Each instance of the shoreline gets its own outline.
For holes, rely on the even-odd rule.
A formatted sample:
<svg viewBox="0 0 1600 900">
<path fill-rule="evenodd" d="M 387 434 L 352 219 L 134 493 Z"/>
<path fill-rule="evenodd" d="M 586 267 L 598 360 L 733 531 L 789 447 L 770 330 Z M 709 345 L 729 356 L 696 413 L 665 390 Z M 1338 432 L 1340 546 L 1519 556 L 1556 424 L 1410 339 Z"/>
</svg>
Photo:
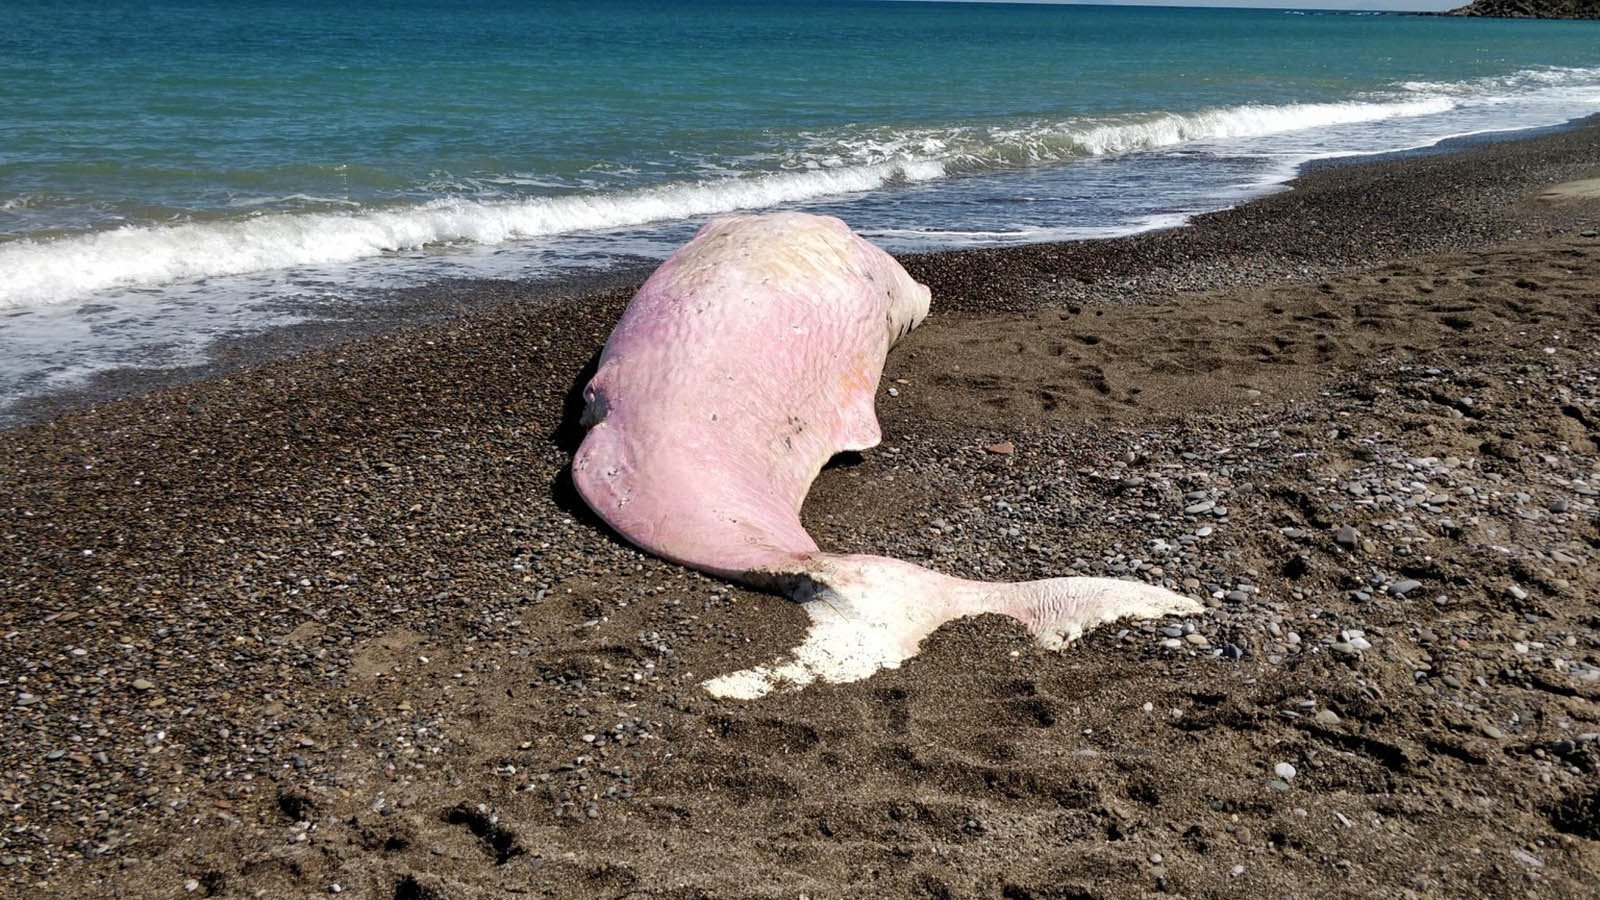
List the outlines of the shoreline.
<svg viewBox="0 0 1600 900">
<path fill-rule="evenodd" d="M 410 329 L 487 310 L 504 303 L 537 303 L 559 298 L 575 298 L 620 287 L 637 288 L 653 265 L 624 264 L 603 272 L 534 280 L 448 279 L 395 291 L 383 303 L 347 307 L 338 318 L 320 318 L 215 342 L 206 348 L 207 361 L 197 365 L 166 368 L 120 368 L 93 373 L 85 381 L 26 397 L 0 413 L 0 430 L 41 422 L 60 414 L 101 402 L 132 398 L 154 391 L 241 372 L 268 362 L 393 331 Z M 1295 191 L 1302 181 L 1319 173 L 1362 166 L 1470 152 L 1501 143 L 1539 139 L 1600 126 L 1599 114 L 1549 126 L 1457 136 L 1422 147 L 1357 156 L 1314 159 L 1300 165 L 1294 177 L 1272 187 L 1269 193 L 1234 206 L 1194 216 L 1181 225 L 1107 238 L 899 254 L 913 266 L 913 274 L 937 271 L 940 256 L 1058 247 L 1085 248 L 1068 252 L 1091 267 L 1098 258 L 1122 256 L 1118 243 L 1194 228 L 1197 223 Z M 1208 279 L 1181 285 L 1181 291 L 1225 286 L 1228 282 Z M 1138 255 L 1162 252 L 1160 245 L 1139 247 L 1129 252 Z M 1091 291 L 1074 302 L 1100 292 Z"/>
<path fill-rule="evenodd" d="M 573 498 L 561 474 L 578 439 L 576 389 L 632 287 L 532 304 L 507 303 L 0 431 L 0 695 L 11 740 L 0 748 L 0 894 L 23 896 L 349 895 L 380 898 L 911 896 L 1578 896 L 1600 876 L 1600 619 L 1600 196 L 1537 197 L 1548 187 L 1600 177 L 1600 126 L 1520 141 L 1308 173 L 1287 191 L 1171 229 L 1109 241 L 948 252 L 905 260 L 934 289 L 935 313 L 890 354 L 878 403 L 884 445 L 820 475 L 802 513 L 809 532 L 829 550 L 886 554 L 965 577 L 1002 581 L 1071 574 L 1142 578 L 1207 598 L 1208 614 L 1190 620 L 1107 625 L 1061 655 L 1037 648 L 1017 625 L 989 615 L 946 625 L 901 669 L 747 703 L 716 701 L 696 688 L 704 678 L 764 661 L 797 642 L 805 616 L 793 605 L 649 558 L 619 543 Z"/>
</svg>

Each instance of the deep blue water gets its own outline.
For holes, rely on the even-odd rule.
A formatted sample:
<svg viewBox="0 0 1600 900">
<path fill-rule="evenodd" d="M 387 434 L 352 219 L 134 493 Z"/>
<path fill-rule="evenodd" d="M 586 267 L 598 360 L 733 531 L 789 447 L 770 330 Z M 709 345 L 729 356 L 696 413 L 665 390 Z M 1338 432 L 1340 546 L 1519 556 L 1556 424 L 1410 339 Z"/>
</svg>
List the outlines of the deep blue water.
<svg viewBox="0 0 1600 900">
<path fill-rule="evenodd" d="M 1307 159 L 1427 145 L 1447 136 L 1553 124 L 1600 110 L 1600 24 L 1242 10 L 928 3 L 584 0 L 536 2 L 188 2 L 115 0 L 93 5 L 13 0 L 0 7 L 0 404 L 109 366 L 193 363 L 211 338 L 280 324 L 314 300 L 329 316 L 381 296 L 381 289 L 455 276 L 538 277 L 666 253 L 709 214 L 786 205 L 833 212 L 896 251 L 1113 234 L 1166 224 L 1270 190 Z"/>
</svg>

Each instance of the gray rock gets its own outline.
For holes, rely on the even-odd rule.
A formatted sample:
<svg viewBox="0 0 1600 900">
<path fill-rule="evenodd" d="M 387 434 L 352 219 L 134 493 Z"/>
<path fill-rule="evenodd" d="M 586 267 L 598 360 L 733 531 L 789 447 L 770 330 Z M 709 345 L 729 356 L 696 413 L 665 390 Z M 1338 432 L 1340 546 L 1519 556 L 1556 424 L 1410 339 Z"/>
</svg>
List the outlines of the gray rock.
<svg viewBox="0 0 1600 900">
<path fill-rule="evenodd" d="M 1337 529 L 1334 536 L 1335 543 L 1342 547 L 1353 550 L 1358 546 L 1360 539 L 1360 532 L 1353 526 L 1346 524 Z"/>
<path fill-rule="evenodd" d="M 1388 584 L 1388 592 L 1392 595 L 1402 597 L 1422 586 L 1419 581 L 1409 579 L 1399 581 Z"/>
</svg>

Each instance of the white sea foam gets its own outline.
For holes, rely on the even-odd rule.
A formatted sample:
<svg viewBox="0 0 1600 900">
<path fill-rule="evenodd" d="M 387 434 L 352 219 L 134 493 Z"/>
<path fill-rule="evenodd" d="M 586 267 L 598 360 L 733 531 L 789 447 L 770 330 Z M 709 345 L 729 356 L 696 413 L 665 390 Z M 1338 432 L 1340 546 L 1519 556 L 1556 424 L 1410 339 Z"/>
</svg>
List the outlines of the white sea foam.
<svg viewBox="0 0 1600 900">
<path fill-rule="evenodd" d="M 157 226 L 138 226 L 41 241 L 22 240 L 0 245 L 0 308 L 65 302 L 108 288 L 147 286 L 290 267 L 336 265 L 391 252 L 458 243 L 493 245 L 507 241 L 630 226 L 803 201 L 816 197 L 872 190 L 894 181 L 932 180 L 945 174 L 941 162 L 926 160 L 740 178 L 608 194 L 540 198 L 514 202 L 439 200 L 416 206 L 347 213 L 276 213 L 243 219 Z"/>
<path fill-rule="evenodd" d="M 1191 142 L 1249 139 L 1333 126 L 1448 113 L 1462 101 L 1439 93 L 1410 92 L 1394 101 L 1239 106 L 1198 112 L 936 128 L 857 128 L 793 136 L 771 153 L 738 160 L 738 165 L 767 169 L 644 188 L 509 200 L 441 199 L 421 204 L 343 211 L 257 212 L 249 217 L 174 224 L 144 225 L 46 239 L 0 242 L 0 309 L 68 302 L 110 289 L 142 288 L 222 276 L 309 266 L 336 266 L 388 253 L 448 245 L 483 245 L 629 227 L 877 190 L 886 186 L 1055 163 L 1077 158 L 1161 149 Z"/>
</svg>

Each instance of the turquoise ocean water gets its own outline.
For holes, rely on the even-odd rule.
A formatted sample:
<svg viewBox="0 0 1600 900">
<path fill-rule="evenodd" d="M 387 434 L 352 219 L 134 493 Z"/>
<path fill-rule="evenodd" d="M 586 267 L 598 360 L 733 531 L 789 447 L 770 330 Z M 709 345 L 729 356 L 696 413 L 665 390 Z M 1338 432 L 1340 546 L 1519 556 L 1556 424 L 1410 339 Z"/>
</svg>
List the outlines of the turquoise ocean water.
<svg viewBox="0 0 1600 900">
<path fill-rule="evenodd" d="M 337 317 L 394 289 L 455 277 L 546 278 L 665 255 L 711 214 L 786 206 L 831 212 L 894 251 L 1120 234 L 1165 225 L 1272 190 L 1308 159 L 1425 146 L 1450 136 L 1551 125 L 1600 111 L 1600 23 L 1503 21 L 1285 11 L 936 3 L 581 0 L 348 2 L 113 0 L 94 5 L 12 0 L 0 6 L 0 405 L 117 366 L 173 366 L 201 361 L 208 341 L 315 315 Z"/>
</svg>

